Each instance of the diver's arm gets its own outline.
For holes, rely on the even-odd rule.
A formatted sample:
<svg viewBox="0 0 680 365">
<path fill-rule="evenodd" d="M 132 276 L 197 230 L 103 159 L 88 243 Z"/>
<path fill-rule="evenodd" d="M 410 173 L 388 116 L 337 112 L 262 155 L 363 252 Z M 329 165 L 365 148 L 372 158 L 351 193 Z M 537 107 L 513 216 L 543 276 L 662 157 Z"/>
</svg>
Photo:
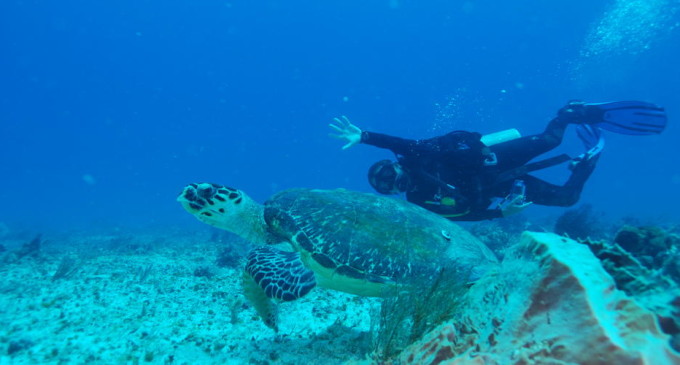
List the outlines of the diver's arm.
<svg viewBox="0 0 680 365">
<path fill-rule="evenodd" d="M 451 142 L 451 135 L 459 132 L 453 132 L 442 136 L 438 136 L 426 139 L 422 139 L 414 140 L 391 136 L 379 133 L 363 131 L 361 138 L 361 143 L 368 144 L 381 148 L 389 149 L 398 154 L 406 156 L 427 156 L 438 159 L 445 159 L 448 155 L 457 153 L 459 147 Z"/>
<path fill-rule="evenodd" d="M 445 218 L 456 221 L 473 221 L 488 220 L 496 218 L 500 218 L 504 216 L 500 209 L 488 209 L 480 211 L 475 211 L 468 207 L 459 206 L 451 207 L 444 204 L 440 204 L 427 207 L 427 208 Z"/>
<path fill-rule="evenodd" d="M 388 149 L 396 154 L 405 155 L 415 154 L 428 147 L 418 141 L 391 136 L 379 133 L 364 131 L 350 122 L 347 117 L 343 116 L 339 118 L 334 118 L 334 122 L 328 125 L 337 133 L 329 135 L 333 137 L 344 140 L 348 142 L 341 148 L 346 149 L 360 143 L 371 145 L 380 148 Z"/>
<path fill-rule="evenodd" d="M 493 208 L 487 208 L 482 210 L 469 212 L 471 213 L 458 219 L 459 220 L 467 220 L 474 221 L 498 218 L 502 218 L 519 213 L 534 203 L 530 202 L 526 202 L 524 194 L 510 194 L 505 199 L 505 200 Z"/>
<path fill-rule="evenodd" d="M 488 208 L 476 211 L 472 210 L 467 214 L 454 219 L 456 220 L 475 221 L 498 218 L 502 218 L 519 213 L 534 203 L 525 201 L 525 197 L 523 194 L 513 196 L 509 195 L 504 201 L 494 208 Z"/>
<path fill-rule="evenodd" d="M 396 154 L 403 155 L 410 155 L 415 154 L 418 141 L 388 135 L 380 133 L 366 131 L 362 131 L 361 136 L 360 143 L 374 146 L 380 148 L 388 149 Z"/>
</svg>

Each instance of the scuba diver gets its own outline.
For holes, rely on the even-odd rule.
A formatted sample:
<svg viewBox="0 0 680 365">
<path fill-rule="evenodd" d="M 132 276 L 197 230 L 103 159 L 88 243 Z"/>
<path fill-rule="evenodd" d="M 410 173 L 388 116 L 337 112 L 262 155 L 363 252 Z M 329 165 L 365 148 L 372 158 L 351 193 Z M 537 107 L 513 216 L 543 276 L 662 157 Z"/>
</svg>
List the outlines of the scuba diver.
<svg viewBox="0 0 680 365">
<path fill-rule="evenodd" d="M 561 108 L 542 133 L 523 137 L 514 129 L 485 136 L 475 132 L 454 131 L 442 136 L 419 140 L 411 140 L 363 130 L 351 123 L 347 117 L 336 118 L 329 126 L 337 133 L 332 136 L 346 141 L 343 150 L 361 143 L 391 150 L 396 156 L 396 161 L 382 160 L 372 165 L 368 172 L 369 183 L 380 194 L 394 194 L 405 193 L 407 200 L 452 220 L 464 220 L 471 221 L 504 217 L 517 213 L 532 204 L 567 207 L 577 203 L 585 183 L 592 173 L 604 146 L 602 130 L 631 135 L 660 134 L 668 122 L 664 109 L 653 104 L 636 101 L 627 101 L 603 103 L 587 103 L 575 101 Z M 575 124 L 578 137 L 584 142 L 587 151 L 573 159 L 565 154 L 534 162 L 529 161 L 557 147 L 562 141 L 565 130 L 569 124 Z M 570 160 L 571 175 L 563 186 L 559 186 L 532 176 L 530 172 L 556 165 Z"/>
</svg>

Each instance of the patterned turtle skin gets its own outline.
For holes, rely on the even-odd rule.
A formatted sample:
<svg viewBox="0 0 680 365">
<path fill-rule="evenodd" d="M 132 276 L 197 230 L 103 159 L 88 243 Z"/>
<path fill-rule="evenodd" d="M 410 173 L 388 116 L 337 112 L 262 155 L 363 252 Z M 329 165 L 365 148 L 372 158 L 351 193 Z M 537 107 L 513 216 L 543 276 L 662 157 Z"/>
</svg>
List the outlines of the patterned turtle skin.
<svg viewBox="0 0 680 365">
<path fill-rule="evenodd" d="M 262 207 L 240 190 L 216 184 L 202 183 L 187 186 L 178 199 L 185 209 L 205 223 L 234 232 L 255 242 L 267 244 L 285 242 L 290 244 L 292 252 L 284 252 L 270 246 L 257 248 L 249 254 L 245 270 L 266 297 L 285 301 L 296 299 L 308 293 L 315 285 L 362 296 L 387 296 L 396 285 L 417 285 L 438 275 L 442 270 L 460 276 L 461 280 L 473 281 L 498 263 L 492 252 L 473 236 L 456 224 L 422 208 L 402 200 L 342 189 L 328 190 L 296 188 L 274 194 Z M 267 324 L 267 316 L 275 315 L 270 308 L 260 312 Z"/>
</svg>

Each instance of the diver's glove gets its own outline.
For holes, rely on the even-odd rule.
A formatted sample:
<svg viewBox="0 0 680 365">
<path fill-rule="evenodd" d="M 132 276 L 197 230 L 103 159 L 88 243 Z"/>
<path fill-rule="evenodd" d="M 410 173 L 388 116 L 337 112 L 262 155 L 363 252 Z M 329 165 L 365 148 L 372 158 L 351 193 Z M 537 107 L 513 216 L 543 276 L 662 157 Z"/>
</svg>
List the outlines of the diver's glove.
<svg viewBox="0 0 680 365">
<path fill-rule="evenodd" d="M 336 134 L 331 133 L 330 136 L 340 139 L 346 140 L 348 142 L 341 149 L 347 149 L 361 142 L 362 130 L 356 126 L 352 124 L 346 116 L 342 116 L 339 118 L 334 118 L 334 123 L 330 123 L 329 126 L 338 133 Z"/>
</svg>

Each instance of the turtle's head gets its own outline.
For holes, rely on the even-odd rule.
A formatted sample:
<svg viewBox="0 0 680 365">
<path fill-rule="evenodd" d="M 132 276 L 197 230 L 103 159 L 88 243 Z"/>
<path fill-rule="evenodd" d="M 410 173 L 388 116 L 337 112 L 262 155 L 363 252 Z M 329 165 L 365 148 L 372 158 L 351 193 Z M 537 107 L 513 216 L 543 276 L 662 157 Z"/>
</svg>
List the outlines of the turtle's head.
<svg viewBox="0 0 680 365">
<path fill-rule="evenodd" d="M 254 235 L 258 235 L 263 228 L 263 208 L 240 190 L 218 184 L 204 183 L 192 183 L 185 187 L 177 199 L 186 211 L 192 214 L 201 221 L 212 226 L 233 232 L 247 239 L 258 240 Z"/>
</svg>

